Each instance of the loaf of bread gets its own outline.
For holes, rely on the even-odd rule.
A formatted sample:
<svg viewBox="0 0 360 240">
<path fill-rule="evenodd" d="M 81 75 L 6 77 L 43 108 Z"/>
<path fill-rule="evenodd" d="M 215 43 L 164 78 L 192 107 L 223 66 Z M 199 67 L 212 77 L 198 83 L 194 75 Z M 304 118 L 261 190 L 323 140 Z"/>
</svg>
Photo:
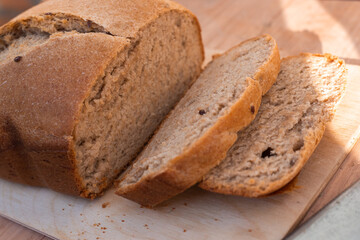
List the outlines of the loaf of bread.
<svg viewBox="0 0 360 240">
<path fill-rule="evenodd" d="M 179 100 L 200 73 L 204 56 L 199 24 L 195 16 L 179 5 L 167 0 L 47 0 L 22 14 L 0 28 L 0 177 L 22 183 L 47 187 L 59 192 L 86 197 L 95 197 L 103 192 L 125 167 L 139 152 L 162 120 Z"/>
<path fill-rule="evenodd" d="M 137 159 L 120 180 L 117 192 L 120 195 L 146 206 L 153 206 L 185 190 L 199 181 L 209 170 L 215 166 L 224 158 L 227 151 L 235 141 L 239 130 L 245 127 L 254 119 L 259 107 L 263 93 L 267 92 L 276 79 L 280 68 L 280 59 L 278 49 L 275 41 L 270 35 L 265 35 L 244 42 L 221 55 L 216 56 L 180 101 L 163 122 L 152 139 L 141 153 Z"/>
<path fill-rule="evenodd" d="M 343 61 L 329 54 L 323 55 L 304 54 L 282 60 L 280 73 L 276 82 L 270 90 L 264 97 L 256 119 L 245 130 L 238 132 L 238 139 L 229 151 L 225 160 L 206 175 L 199 186 L 204 189 L 219 193 L 255 197 L 266 195 L 284 186 L 297 175 L 311 155 L 323 136 L 325 126 L 333 117 L 337 105 L 344 94 L 346 82 L 346 68 Z"/>
</svg>

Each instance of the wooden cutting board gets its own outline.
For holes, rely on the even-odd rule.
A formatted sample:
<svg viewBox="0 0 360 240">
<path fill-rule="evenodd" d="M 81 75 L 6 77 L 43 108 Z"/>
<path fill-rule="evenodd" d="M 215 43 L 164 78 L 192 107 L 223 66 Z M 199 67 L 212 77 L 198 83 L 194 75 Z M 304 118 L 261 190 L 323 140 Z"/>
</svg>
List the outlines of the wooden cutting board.
<svg viewBox="0 0 360 240">
<path fill-rule="evenodd" d="M 328 125 L 324 137 L 308 163 L 290 187 L 274 195 L 265 198 L 253 199 L 210 193 L 195 187 L 178 196 L 155 209 L 149 209 L 143 208 L 137 204 L 114 195 L 114 190 L 109 190 L 102 198 L 92 201 L 63 195 L 46 189 L 26 186 L 0 180 L 0 214 L 14 221 L 54 238 L 64 239 L 209 239 L 281 239 L 298 223 L 338 168 L 360 135 L 360 96 L 358 92 L 360 88 L 360 66 L 348 65 L 349 73 L 349 79 L 348 90 L 338 110 L 334 120 Z"/>
</svg>

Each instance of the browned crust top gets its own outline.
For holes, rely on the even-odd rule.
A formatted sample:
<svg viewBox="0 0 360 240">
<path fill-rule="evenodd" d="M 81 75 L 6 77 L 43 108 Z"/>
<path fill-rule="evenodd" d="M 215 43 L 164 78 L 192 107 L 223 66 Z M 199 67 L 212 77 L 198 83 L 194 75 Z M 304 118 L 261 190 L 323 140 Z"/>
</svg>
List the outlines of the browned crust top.
<svg viewBox="0 0 360 240">
<path fill-rule="evenodd" d="M 134 37 L 145 24 L 154 20 L 161 14 L 170 10 L 175 9 L 186 11 L 186 9 L 173 2 L 165 0 L 120 0 L 60 0 L 48 0 L 28 10 L 14 18 L 13 21 L 24 19 L 34 16 L 49 14 L 63 13 L 80 17 L 86 20 L 90 20 L 103 27 L 114 35 L 124 37 Z"/>
</svg>

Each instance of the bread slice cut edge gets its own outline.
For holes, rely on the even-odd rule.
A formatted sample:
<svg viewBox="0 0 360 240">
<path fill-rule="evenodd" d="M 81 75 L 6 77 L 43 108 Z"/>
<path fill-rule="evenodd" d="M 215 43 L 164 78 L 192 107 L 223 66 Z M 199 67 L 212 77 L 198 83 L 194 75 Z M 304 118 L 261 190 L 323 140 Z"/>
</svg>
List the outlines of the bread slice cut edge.
<svg viewBox="0 0 360 240">
<path fill-rule="evenodd" d="M 324 134 L 327 123 L 332 119 L 335 114 L 336 107 L 338 106 L 344 96 L 346 85 L 347 70 L 343 60 L 330 54 L 322 54 L 302 53 L 296 56 L 290 56 L 282 59 L 282 62 L 300 57 L 322 57 L 329 61 L 334 61 L 338 62 L 341 74 L 339 78 L 343 84 L 342 85 L 340 91 L 341 96 L 335 104 L 333 112 L 331 112 L 329 121 L 319 122 L 317 124 L 316 130 L 307 134 L 304 138 L 304 146 L 296 165 L 291 172 L 280 179 L 273 182 L 264 189 L 259 186 L 245 186 L 241 184 L 238 188 L 227 187 L 222 184 L 215 181 L 208 180 L 205 175 L 202 182 L 200 182 L 198 186 L 203 189 L 209 191 L 229 195 L 235 195 L 247 197 L 259 197 L 266 196 L 282 188 L 297 176 L 303 168 L 319 144 Z"/>
<path fill-rule="evenodd" d="M 255 40 L 264 37 L 275 42 L 274 48 L 268 59 L 256 72 L 253 79 L 249 77 L 247 79 L 248 86 L 242 95 L 229 110 L 224 116 L 220 117 L 218 121 L 197 140 L 181 154 L 169 161 L 166 167 L 157 172 L 150 174 L 133 184 L 127 185 L 122 184 L 129 170 L 123 175 L 117 183 L 118 187 L 116 193 L 117 194 L 147 207 L 152 207 L 184 191 L 201 180 L 203 175 L 225 158 L 227 150 L 231 147 L 236 140 L 238 131 L 248 125 L 255 117 L 260 105 L 262 95 L 275 81 L 280 69 L 280 58 L 278 48 L 275 41 L 268 35 L 264 35 L 259 37 L 253 38 L 239 44 L 224 53 L 225 55 L 234 48 L 238 47 L 246 42 Z"/>
</svg>

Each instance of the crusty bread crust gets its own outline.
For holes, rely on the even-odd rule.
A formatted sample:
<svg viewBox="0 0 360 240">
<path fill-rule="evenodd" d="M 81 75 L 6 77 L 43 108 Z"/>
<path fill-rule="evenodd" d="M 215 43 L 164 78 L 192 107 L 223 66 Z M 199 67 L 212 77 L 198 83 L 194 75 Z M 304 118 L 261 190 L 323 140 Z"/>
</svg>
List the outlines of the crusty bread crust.
<svg viewBox="0 0 360 240">
<path fill-rule="evenodd" d="M 59 14 L 64 14 L 70 18 L 75 17 L 80 18 L 89 25 L 95 24 L 105 30 L 100 33 L 67 33 L 68 37 L 62 41 L 58 38 L 30 52 L 23 55 L 20 62 L 9 61 L 1 63 L 0 68 L 1 81 L 0 96 L 0 177 L 13 181 L 31 185 L 48 187 L 58 192 L 92 198 L 96 196 L 87 191 L 81 180 L 75 165 L 74 127 L 77 123 L 83 101 L 89 94 L 96 81 L 115 58 L 120 51 L 124 51 L 132 42 L 136 41 L 140 32 L 158 18 L 163 15 L 173 11 L 192 19 L 198 27 L 198 36 L 204 60 L 204 54 L 198 20 L 192 13 L 176 3 L 166 0 L 64 0 L 60 1 L 48 0 L 28 10 L 0 28 L 0 38 L 4 37 L 15 28 L 29 21 L 42 21 L 43 17 Z M 19 99 L 28 95 L 39 100 L 35 105 L 25 106 Z M 32 79 L 22 86 L 19 79 Z M 55 84 L 43 84 L 54 78 Z M 33 92 L 25 90 L 36 88 L 42 86 Z M 93 51 L 89 51 L 89 46 L 94 47 Z M 48 116 L 57 116 L 54 118 L 45 118 Z M 39 56 L 43 57 L 40 62 Z M 19 115 L 23 116 L 20 120 Z"/>
<path fill-rule="evenodd" d="M 301 149 L 301 156 L 293 167 L 291 172 L 280 179 L 269 184 L 265 189 L 258 185 L 254 186 L 242 185 L 237 188 L 227 187 L 220 183 L 219 182 L 207 180 L 200 183 L 199 186 L 203 189 L 214 192 L 223 194 L 234 195 L 249 197 L 258 197 L 267 195 L 283 187 L 290 182 L 293 178 L 297 176 L 308 160 L 320 142 L 323 136 L 327 122 L 318 122 L 318 125 L 315 127 L 316 131 L 307 133 L 309 134 L 304 137 L 304 145 Z M 341 92 L 341 96 L 340 100 L 335 104 L 338 105 L 344 95 L 345 91 L 347 70 L 346 70 L 344 61 L 330 54 L 325 54 L 323 55 L 319 54 L 301 53 L 300 56 L 307 57 L 313 57 L 311 56 L 323 57 L 329 60 L 327 61 L 337 61 L 339 64 L 339 68 L 343 70 L 340 77 L 345 84 L 342 85 Z M 285 61 L 290 59 L 300 57 L 298 56 L 290 56 L 281 60 Z M 333 118 L 335 111 L 330 113 Z"/>
<path fill-rule="evenodd" d="M 117 194 L 139 203 L 145 206 L 152 207 L 187 189 L 198 182 L 208 171 L 219 163 L 225 157 L 228 150 L 237 139 L 237 132 L 249 124 L 255 117 L 260 106 L 262 94 L 265 92 L 264 88 L 267 89 L 275 82 L 280 68 L 280 57 L 277 45 L 270 35 L 264 35 L 270 41 L 274 41 L 275 47 L 267 62 L 262 65 L 255 75 L 255 79 L 248 78 L 248 86 L 241 98 L 232 106 L 226 114 L 199 139 L 180 155 L 170 161 L 167 168 L 155 173 L 150 174 L 134 184 L 122 186 L 121 181 L 126 178 L 126 174 L 120 179 Z M 246 42 L 253 41 L 264 36 L 246 40 Z M 255 105 L 252 113 L 251 104 Z M 234 47 L 237 47 L 245 43 L 244 42 Z M 227 54 L 230 50 L 223 54 Z"/>
<path fill-rule="evenodd" d="M 69 33 L 60 38 L 51 39 L 41 47 L 24 55 L 19 63 L 12 61 L 2 63 L 0 68 L 1 82 L 7 81 L 0 89 L 0 115 L 1 137 L 7 136 L 0 150 L 0 177 L 10 180 L 31 185 L 45 186 L 64 193 L 79 195 L 82 191 L 75 168 L 72 131 L 76 122 L 76 115 L 80 106 L 88 91 L 110 62 L 116 57 L 116 53 L 125 47 L 124 41 L 117 39 L 105 34 L 87 34 Z M 94 51 L 86 51 L 90 45 Z M 71 61 L 76 61 L 76 65 L 72 66 Z"/>
<path fill-rule="evenodd" d="M 122 37 L 133 41 L 141 31 L 162 15 L 173 11 L 184 14 L 193 19 L 199 30 L 198 38 L 202 44 L 201 27 L 197 17 L 190 11 L 179 4 L 170 0 L 88 0 L 63 0 L 59 1 L 53 0 L 49 0 L 43 2 L 36 6 L 22 13 L 0 28 L 0 37 L 5 31 L 9 31 L 13 25 L 28 19 L 36 18 L 39 16 L 62 13 L 68 15 L 69 17 L 73 16 L 78 17 L 90 23 L 94 23 L 104 28 L 104 31 L 115 36 Z M 204 60 L 204 49 L 202 45 L 202 53 Z"/>
<path fill-rule="evenodd" d="M 141 29 L 156 19 L 161 15 L 170 11 L 178 11 L 191 14 L 195 20 L 196 18 L 191 12 L 180 5 L 174 2 L 167 0 L 100 0 L 48 0 L 26 11 L 13 19 L 11 22 L 34 17 L 45 14 L 55 14 L 60 13 L 67 14 L 70 16 L 78 16 L 86 21 L 89 20 L 105 28 L 110 33 L 116 36 L 127 38 L 135 38 Z"/>
</svg>

